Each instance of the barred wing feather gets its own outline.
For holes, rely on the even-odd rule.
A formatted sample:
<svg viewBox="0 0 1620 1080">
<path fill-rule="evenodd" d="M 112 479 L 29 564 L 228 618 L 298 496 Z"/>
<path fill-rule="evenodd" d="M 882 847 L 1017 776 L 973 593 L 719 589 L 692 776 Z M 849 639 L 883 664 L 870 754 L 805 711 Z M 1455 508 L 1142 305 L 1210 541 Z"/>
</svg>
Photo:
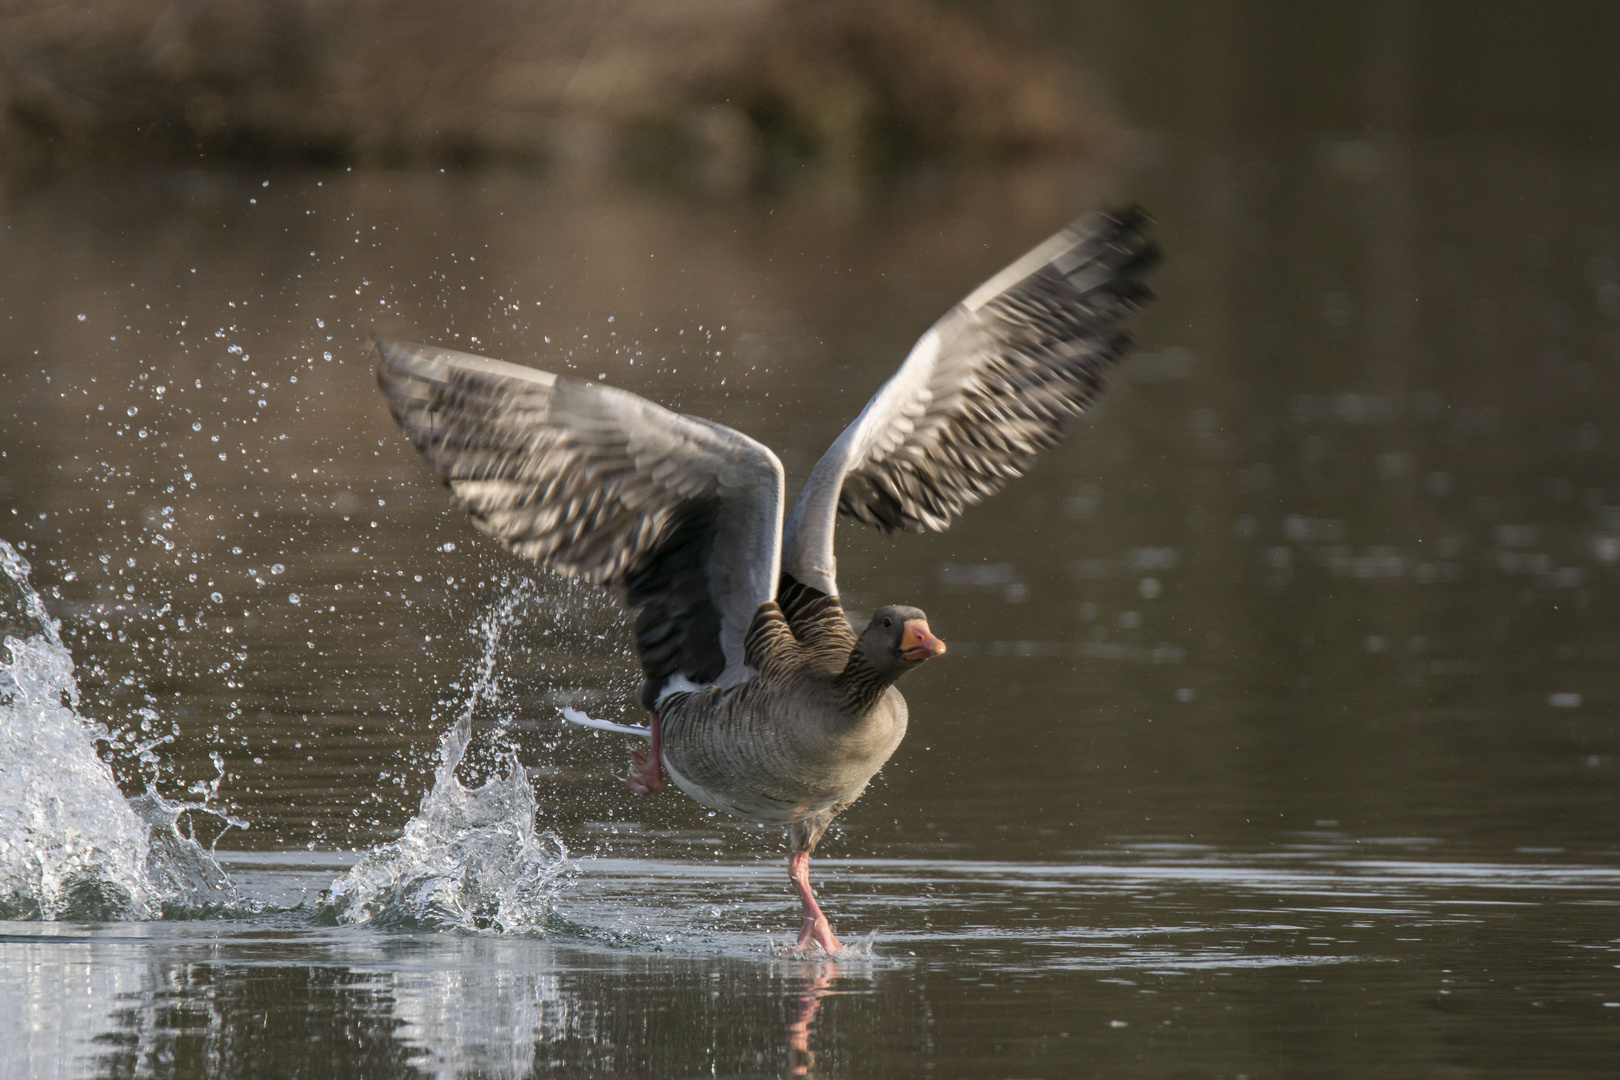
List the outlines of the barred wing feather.
<svg viewBox="0 0 1620 1080">
<path fill-rule="evenodd" d="M 697 683 L 744 681 L 750 674 L 743 664 L 743 638 L 757 607 L 773 597 L 778 573 L 783 479 L 781 465 L 771 450 L 730 428 L 670 411 L 628 392 L 471 354 L 397 341 L 378 340 L 379 382 L 396 420 L 480 528 L 520 555 L 561 573 L 625 587 L 628 604 L 638 609 L 637 646 L 650 684 L 680 673 Z"/>
<path fill-rule="evenodd" d="M 1027 469 L 1038 454 L 1061 440 L 1069 422 L 1102 392 L 1105 373 L 1129 347 L 1120 323 L 1151 295 L 1139 277 L 1157 259 L 1143 212 L 1132 210 L 1082 219 L 1017 260 L 954 307 L 923 335 L 897 371 L 817 464 L 787 520 L 783 570 L 789 577 L 828 594 L 837 592 L 832 539 L 837 512 L 888 531 L 943 531 L 967 507 L 996 492 Z"/>
</svg>

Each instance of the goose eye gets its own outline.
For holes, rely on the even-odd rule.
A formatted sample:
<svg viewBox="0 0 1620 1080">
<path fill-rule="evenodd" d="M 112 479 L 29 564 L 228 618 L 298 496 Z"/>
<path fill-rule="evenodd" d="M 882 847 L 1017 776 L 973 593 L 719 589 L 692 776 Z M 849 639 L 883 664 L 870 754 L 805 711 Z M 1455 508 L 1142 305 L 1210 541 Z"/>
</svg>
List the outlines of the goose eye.
<svg viewBox="0 0 1620 1080">
<path fill-rule="evenodd" d="M 883 620 L 883 624 L 884 628 L 888 628 L 892 627 L 892 619 L 885 617 Z"/>
</svg>

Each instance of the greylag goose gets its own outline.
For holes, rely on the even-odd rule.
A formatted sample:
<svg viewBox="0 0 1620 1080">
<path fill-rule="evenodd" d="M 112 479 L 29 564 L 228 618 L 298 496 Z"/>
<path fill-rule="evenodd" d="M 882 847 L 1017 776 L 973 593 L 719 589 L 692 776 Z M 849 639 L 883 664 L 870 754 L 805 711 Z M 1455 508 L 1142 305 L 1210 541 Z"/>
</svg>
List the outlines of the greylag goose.
<svg viewBox="0 0 1620 1080">
<path fill-rule="evenodd" d="M 841 948 L 810 887 L 807 860 L 835 816 L 854 802 L 901 742 L 909 715 L 895 680 L 946 649 L 915 606 L 884 606 L 857 636 L 839 603 L 833 537 L 839 512 L 888 532 L 944 530 L 960 512 L 1016 478 L 1102 390 L 1104 373 L 1128 347 L 1119 323 L 1149 295 L 1139 276 L 1156 258 L 1143 213 L 1135 210 L 1080 219 L 993 277 L 937 321 L 814 467 L 784 523 L 784 468 L 770 449 L 733 429 L 676 413 L 614 387 L 437 347 L 381 339 L 379 381 L 395 419 L 480 528 L 515 552 L 554 571 L 623 587 L 644 678 L 639 700 L 650 716 L 646 727 L 614 724 L 570 713 L 570 719 L 646 737 L 626 783 L 638 793 L 657 791 L 664 775 L 702 805 L 751 820 L 784 825 L 790 836 L 789 874 L 803 907 L 799 951 Z"/>
</svg>

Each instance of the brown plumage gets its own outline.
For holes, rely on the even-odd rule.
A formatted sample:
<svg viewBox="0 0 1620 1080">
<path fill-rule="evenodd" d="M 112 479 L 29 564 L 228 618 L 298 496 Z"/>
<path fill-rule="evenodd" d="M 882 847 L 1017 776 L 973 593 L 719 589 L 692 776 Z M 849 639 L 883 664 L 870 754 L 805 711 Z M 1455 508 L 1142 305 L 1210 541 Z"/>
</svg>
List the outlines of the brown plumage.
<svg viewBox="0 0 1620 1080">
<path fill-rule="evenodd" d="M 839 512 L 888 531 L 943 529 L 962 511 L 1015 478 L 1102 389 L 1104 372 L 1128 346 L 1118 323 L 1148 296 L 1138 277 L 1157 257 L 1139 210 L 1077 222 L 1007 268 L 942 317 L 815 466 L 784 525 L 782 465 L 766 447 L 719 424 L 670 412 L 625 391 L 431 346 L 379 341 L 380 383 L 395 418 L 468 511 L 474 524 L 518 553 L 560 572 L 620 586 L 633 610 L 648 728 L 569 718 L 649 738 L 648 752 L 637 752 L 628 784 L 642 794 L 658 790 L 665 767 L 676 785 L 705 806 L 789 829 L 790 873 L 805 914 L 799 947 L 840 948 L 808 882 L 808 857 L 835 816 L 858 798 L 904 737 L 909 713 L 894 681 L 944 649 L 916 607 L 881 607 L 857 637 L 838 601 L 832 528 Z"/>
</svg>

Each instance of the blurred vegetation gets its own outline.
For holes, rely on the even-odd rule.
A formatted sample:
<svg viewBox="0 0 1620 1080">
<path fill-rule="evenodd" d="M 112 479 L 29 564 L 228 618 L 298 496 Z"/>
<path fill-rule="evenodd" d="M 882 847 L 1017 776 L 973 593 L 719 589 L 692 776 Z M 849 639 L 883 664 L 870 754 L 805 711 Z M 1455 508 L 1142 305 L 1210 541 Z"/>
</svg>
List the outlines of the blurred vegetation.
<svg viewBox="0 0 1620 1080">
<path fill-rule="evenodd" d="M 991 27 L 993 20 L 915 0 L 695 0 L 578 2 L 502 0 L 450 5 L 428 0 L 101 0 L 70 4 L 41 0 L 0 0 L 0 158 L 10 173 L 82 161 L 236 161 L 387 166 L 627 166 L 636 173 L 720 189 L 740 189 L 805 169 L 858 176 L 919 160 L 963 162 L 1097 154 L 1105 143 L 1108 123 L 1078 90 L 1071 66 Z"/>
</svg>

